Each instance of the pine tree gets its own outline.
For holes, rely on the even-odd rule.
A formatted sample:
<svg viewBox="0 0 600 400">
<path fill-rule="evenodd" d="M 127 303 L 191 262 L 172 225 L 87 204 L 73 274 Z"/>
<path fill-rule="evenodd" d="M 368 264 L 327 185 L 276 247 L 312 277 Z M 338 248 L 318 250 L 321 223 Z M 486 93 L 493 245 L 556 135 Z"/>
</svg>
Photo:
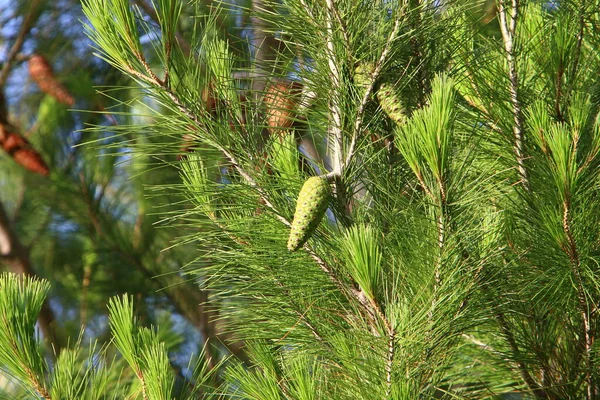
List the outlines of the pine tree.
<svg viewBox="0 0 600 400">
<path fill-rule="evenodd" d="M 145 108 L 130 110 L 131 121 L 110 129 L 130 138 L 133 157 L 179 171 L 169 182 L 154 181 L 150 173 L 133 180 L 164 203 L 161 214 L 175 248 L 193 250 L 195 259 L 185 269 L 219 311 L 220 326 L 246 345 L 247 361 L 228 359 L 218 379 L 212 380 L 208 360 L 193 376 L 197 390 L 180 390 L 180 398 L 309 399 L 346 399 L 493 398 L 513 394 L 520 398 L 596 400 L 600 396 L 598 343 L 598 270 L 600 229 L 597 225 L 600 139 L 598 2 L 584 0 L 552 3 L 514 0 L 495 3 L 331 0 L 256 0 L 247 8 L 233 1 L 208 10 L 177 0 L 160 0 L 150 10 L 156 22 L 151 23 L 126 0 L 83 0 L 87 31 L 102 58 L 136 83 L 136 90 L 122 89 Z M 0 282 L 0 303 L 10 330 L 0 337 L 0 364 L 32 393 L 51 399 L 73 391 L 62 378 L 60 364 L 51 369 L 35 351 L 32 316 L 39 312 L 48 284 L 6 275 Z M 109 302 L 114 349 L 130 372 L 131 382 L 102 392 L 118 397 L 123 389 L 140 398 L 171 399 L 173 380 L 160 334 L 137 326 L 128 297 Z M 248 14 L 250 35 L 244 39 L 219 29 L 224 17 Z M 193 23 L 193 35 L 185 40 L 177 33 L 182 20 Z M 84 374 L 81 391 L 106 388 Z M 107 135 L 107 127 L 99 124 L 85 132 L 93 137 Z M 124 144 L 100 145 L 105 151 Z M 21 348 L 18 358 L 8 350 Z"/>
<path fill-rule="evenodd" d="M 98 350 L 111 340 L 107 304 L 113 296 L 128 293 L 133 296 L 137 314 L 144 324 L 161 326 L 162 334 L 170 337 L 167 347 L 175 382 L 173 392 L 175 396 L 187 385 L 190 356 L 199 357 L 201 350 L 209 368 L 217 368 L 220 359 L 230 354 L 246 360 L 241 342 L 233 340 L 217 320 L 218 311 L 190 276 L 181 271 L 194 257 L 193 246 L 182 245 L 167 251 L 175 234 L 185 233 L 183 227 L 160 226 L 157 208 L 178 201 L 180 197 L 165 192 L 148 194 L 143 185 L 169 185 L 180 182 L 177 170 L 148 155 L 132 154 L 130 143 L 146 140 L 120 128 L 134 121 L 130 111 L 140 107 L 127 101 L 131 94 L 127 89 L 117 93 L 107 86 L 127 87 L 134 92 L 131 82 L 93 55 L 94 50 L 80 23 L 84 18 L 79 0 L 23 1 L 3 2 L 0 11 L 0 270 L 44 278 L 52 286 L 38 318 L 39 348 L 48 365 L 53 366 L 62 353 L 81 341 L 80 357 L 92 356 L 89 346 L 95 342 Z M 5 371 L 3 364 L 0 368 L 0 398 L 30 398 Z M 104 131 L 82 133 L 82 129 L 90 125 L 104 126 Z M 220 379 L 213 374 L 214 384 Z"/>
</svg>

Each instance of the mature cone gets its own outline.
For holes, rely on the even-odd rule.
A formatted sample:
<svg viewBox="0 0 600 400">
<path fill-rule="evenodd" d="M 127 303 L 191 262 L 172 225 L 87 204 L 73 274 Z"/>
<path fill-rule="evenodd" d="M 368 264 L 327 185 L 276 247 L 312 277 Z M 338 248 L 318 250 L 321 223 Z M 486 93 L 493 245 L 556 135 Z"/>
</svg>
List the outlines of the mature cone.
<svg viewBox="0 0 600 400">
<path fill-rule="evenodd" d="M 3 134 L 0 137 L 0 146 L 19 164 L 29 170 L 44 176 L 49 175 L 49 169 L 48 167 L 40 155 L 30 144 L 25 138 L 13 132 L 7 131 L 4 126 L 0 126 L 0 130 Z"/>
<path fill-rule="evenodd" d="M 281 81 L 272 83 L 267 87 L 264 99 L 266 110 L 268 128 L 271 135 L 278 133 L 282 133 L 291 127 L 296 117 L 297 108 L 302 92 L 302 84 L 294 81 Z"/>
<path fill-rule="evenodd" d="M 406 118 L 403 106 L 399 98 L 395 92 L 393 85 L 388 83 L 382 83 L 379 88 L 377 92 L 377 98 L 379 102 L 381 108 L 388 116 L 392 120 L 397 124 L 401 125 L 405 122 Z"/>
<path fill-rule="evenodd" d="M 304 184 L 298 196 L 295 213 L 287 245 L 288 250 L 295 251 L 301 247 L 310 237 L 317 227 L 327 208 L 328 201 L 330 194 L 330 188 L 326 178 L 316 177 L 310 177 Z"/>
<path fill-rule="evenodd" d="M 73 97 L 63 85 L 57 81 L 50 65 L 44 56 L 38 54 L 34 54 L 29 59 L 28 68 L 29 66 L 29 73 L 31 77 L 36 83 L 42 91 L 57 99 L 60 102 L 72 107 L 75 101 Z"/>
</svg>

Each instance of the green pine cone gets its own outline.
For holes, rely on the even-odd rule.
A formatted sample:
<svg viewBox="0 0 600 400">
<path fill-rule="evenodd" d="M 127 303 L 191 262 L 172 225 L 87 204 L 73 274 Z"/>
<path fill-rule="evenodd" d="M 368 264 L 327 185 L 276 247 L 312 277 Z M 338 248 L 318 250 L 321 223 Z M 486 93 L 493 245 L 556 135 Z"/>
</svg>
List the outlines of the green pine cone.
<svg viewBox="0 0 600 400">
<path fill-rule="evenodd" d="M 377 92 L 377 98 L 382 109 L 388 116 L 392 120 L 397 124 L 400 125 L 404 123 L 406 118 L 403 106 L 399 98 L 395 92 L 393 85 L 386 83 L 382 83 L 379 88 Z"/>
<path fill-rule="evenodd" d="M 370 63 L 361 63 L 355 68 L 354 77 L 354 81 L 355 85 L 365 91 L 371 83 L 371 74 L 373 71 L 373 65 Z"/>
<path fill-rule="evenodd" d="M 301 247 L 310 237 L 315 230 L 326 211 L 330 192 L 330 188 L 327 179 L 319 177 L 310 177 L 304 184 L 298 196 L 295 213 L 287 245 L 288 250 L 295 251 Z"/>
</svg>

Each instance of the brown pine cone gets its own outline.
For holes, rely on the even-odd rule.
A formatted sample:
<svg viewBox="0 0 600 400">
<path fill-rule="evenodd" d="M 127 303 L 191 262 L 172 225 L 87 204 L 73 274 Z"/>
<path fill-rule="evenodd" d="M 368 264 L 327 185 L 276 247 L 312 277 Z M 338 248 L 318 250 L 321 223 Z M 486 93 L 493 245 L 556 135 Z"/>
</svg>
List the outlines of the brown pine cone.
<svg viewBox="0 0 600 400">
<path fill-rule="evenodd" d="M 68 90 L 55 78 L 52 68 L 44 56 L 38 54 L 34 54 L 29 59 L 28 65 L 29 69 L 29 73 L 31 77 L 36 83 L 42 91 L 57 99 L 60 102 L 69 106 L 73 106 L 75 100 Z"/>
<path fill-rule="evenodd" d="M 268 85 L 264 99 L 266 107 L 267 123 L 270 134 L 281 133 L 292 126 L 296 117 L 296 111 L 302 91 L 302 84 L 298 82 L 279 81 Z"/>
<path fill-rule="evenodd" d="M 45 176 L 49 175 L 49 169 L 39 153 L 35 150 L 25 138 L 13 132 L 8 132 L 3 129 L 4 133 L 3 138 L 0 142 L 1 147 L 19 164 L 25 168 L 31 171 L 39 174 Z"/>
</svg>

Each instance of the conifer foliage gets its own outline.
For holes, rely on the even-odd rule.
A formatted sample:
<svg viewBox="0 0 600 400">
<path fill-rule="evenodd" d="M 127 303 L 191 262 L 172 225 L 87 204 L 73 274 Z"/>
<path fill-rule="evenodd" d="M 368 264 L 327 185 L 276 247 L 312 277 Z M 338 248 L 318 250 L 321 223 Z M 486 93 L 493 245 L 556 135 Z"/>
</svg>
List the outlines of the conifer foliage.
<svg viewBox="0 0 600 400">
<path fill-rule="evenodd" d="M 497 0 L 494 5 L 458 1 L 256 0 L 247 11 L 241 4 L 223 2 L 208 13 L 195 15 L 191 51 L 184 50 L 177 33 L 182 11 L 198 2 L 163 0 L 154 2 L 157 24 L 147 23 L 127 0 L 83 0 L 87 31 L 101 58 L 133 80 L 152 103 L 146 125 L 120 126 L 146 136 L 134 148 L 138 155 L 156 157 L 179 170 L 181 201 L 164 216 L 168 224 L 185 226 L 191 234 L 176 239 L 179 246 L 194 242 L 198 257 L 185 271 L 209 293 L 228 332 L 245 343 L 249 361 L 227 359 L 215 381 L 204 364 L 195 370 L 192 390 L 180 391 L 182 398 L 301 399 L 489 399 L 512 395 L 522 399 L 600 399 L 599 315 L 600 216 L 600 97 L 597 71 L 600 67 L 600 2 L 589 0 L 551 2 Z M 4 276 L 0 282 L 0 302 L 12 311 L 0 314 L 13 329 L 0 334 L 0 362 L 33 393 L 50 399 L 73 390 L 61 382 L 61 368 L 74 368 L 76 356 L 50 367 L 36 354 L 31 317 L 48 287 L 42 282 Z M 85 370 L 76 390 L 128 390 L 140 399 L 172 399 L 173 379 L 165 346 L 156 330 L 138 327 L 127 296 L 109 304 L 114 345 L 131 376 L 126 385 L 109 389 L 105 368 Z M 253 26 L 246 46 L 216 33 L 222 17 L 242 11 L 250 14 Z M 173 191 L 173 187 L 155 186 L 152 191 Z M 186 156 L 181 157 L 182 134 Z M 9 351 L 19 347 L 19 358 Z"/>
</svg>

